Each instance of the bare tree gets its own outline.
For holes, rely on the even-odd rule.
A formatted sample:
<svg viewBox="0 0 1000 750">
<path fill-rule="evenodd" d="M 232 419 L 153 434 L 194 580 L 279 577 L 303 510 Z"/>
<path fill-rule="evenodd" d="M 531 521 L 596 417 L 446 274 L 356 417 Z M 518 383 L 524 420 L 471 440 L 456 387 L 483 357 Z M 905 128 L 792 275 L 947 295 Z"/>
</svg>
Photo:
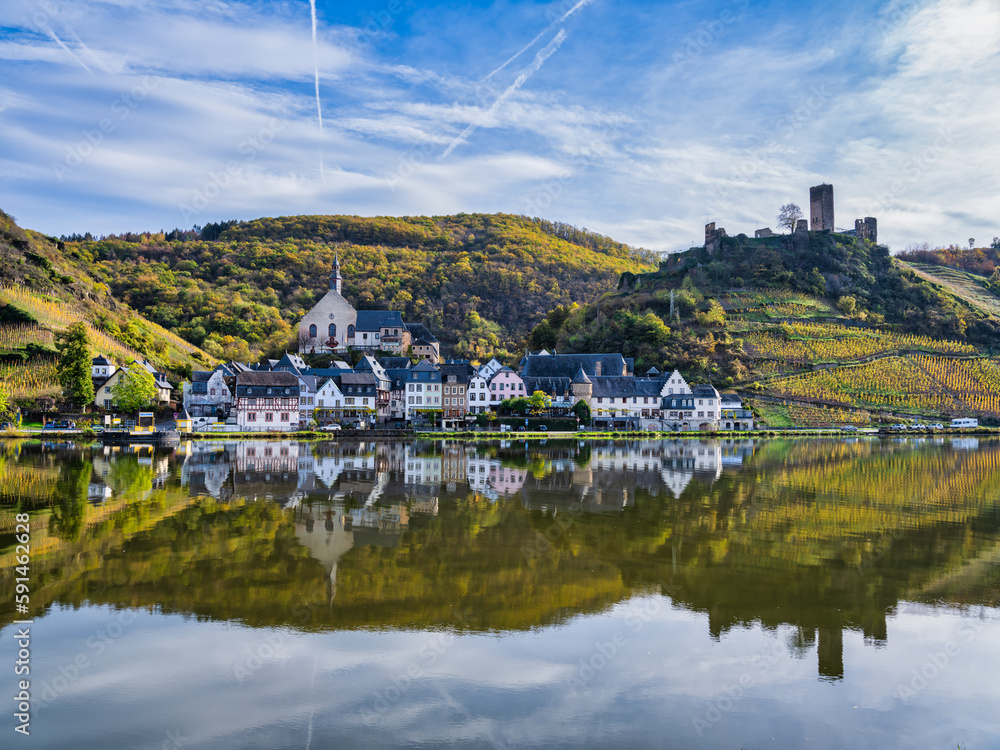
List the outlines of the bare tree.
<svg viewBox="0 0 1000 750">
<path fill-rule="evenodd" d="M 802 209 L 797 205 L 793 203 L 788 203 L 780 207 L 779 213 L 777 219 L 778 226 L 787 228 L 789 233 L 793 232 L 799 219 L 803 218 Z"/>
<path fill-rule="evenodd" d="M 969 248 L 972 249 L 973 249 L 975 241 L 975 239 L 973 238 L 969 238 L 968 243 L 969 241 Z"/>
</svg>

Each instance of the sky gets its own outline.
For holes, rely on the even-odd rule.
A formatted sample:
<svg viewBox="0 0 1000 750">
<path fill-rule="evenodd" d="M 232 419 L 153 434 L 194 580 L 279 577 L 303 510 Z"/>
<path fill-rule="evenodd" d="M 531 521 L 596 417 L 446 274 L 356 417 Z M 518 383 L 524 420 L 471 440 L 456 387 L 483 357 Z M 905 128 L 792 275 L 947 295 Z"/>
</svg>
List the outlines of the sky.
<svg viewBox="0 0 1000 750">
<path fill-rule="evenodd" d="M 1000 231 L 1000 5 L 994 0 L 908 0 L 811 3 L 776 0 L 502 0 L 463 3 L 413 0 L 245 2 L 218 0 L 5 0 L 0 6 L 0 206 L 25 226 L 51 235 L 169 230 L 223 220 L 299 214 L 438 215 L 472 212 L 525 214 L 587 228 L 633 245 L 671 253 L 703 242 L 705 222 L 714 221 L 732 235 L 775 224 L 779 206 L 793 201 L 808 214 L 809 186 L 833 183 L 837 227 L 852 228 L 857 217 L 876 216 L 880 240 L 896 252 L 914 243 L 987 245 Z"/>
</svg>

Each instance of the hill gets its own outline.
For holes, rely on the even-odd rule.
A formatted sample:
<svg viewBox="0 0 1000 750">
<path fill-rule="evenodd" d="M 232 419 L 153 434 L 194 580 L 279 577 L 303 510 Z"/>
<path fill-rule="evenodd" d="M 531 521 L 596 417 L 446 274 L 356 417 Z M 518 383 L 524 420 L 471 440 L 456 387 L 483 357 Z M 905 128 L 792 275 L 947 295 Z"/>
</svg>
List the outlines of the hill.
<svg viewBox="0 0 1000 750">
<path fill-rule="evenodd" d="M 161 326 L 147 319 L 116 299 L 107 285 L 91 276 L 93 260 L 85 250 L 19 227 L 12 217 L 0 211 L 0 376 L 12 398 L 18 401 L 59 394 L 55 372 L 55 336 L 77 320 L 86 322 L 94 350 L 122 363 L 135 358 L 145 358 L 178 378 L 193 367 L 205 366 L 213 361 L 210 356 Z"/>
<path fill-rule="evenodd" d="M 455 216 L 418 217 L 297 216 L 210 224 L 194 232 L 128 234 L 95 240 L 74 237 L 65 245 L 91 260 L 88 271 L 112 293 L 155 322 L 218 357 L 245 359 L 295 348 L 298 321 L 325 292 L 335 252 L 340 255 L 345 294 L 358 309 L 392 309 L 401 311 L 407 321 L 425 323 L 439 338 L 446 354 L 477 359 L 515 356 L 528 332 L 554 307 L 589 302 L 612 287 L 622 273 L 653 270 L 658 257 L 582 229 L 513 215 L 462 214 Z"/>
<path fill-rule="evenodd" d="M 976 296 L 926 278 L 889 255 L 887 248 L 854 237 L 827 231 L 753 239 L 744 236 L 721 237 L 713 252 L 702 246 L 670 257 L 650 274 L 622 274 L 618 290 L 583 308 L 554 310 L 529 336 L 529 346 L 581 352 L 613 349 L 636 358 L 637 370 L 679 368 L 687 377 L 759 393 L 758 411 L 779 424 L 837 422 L 869 423 L 873 415 L 905 414 L 919 416 L 977 415 L 985 419 L 1000 419 L 1000 364 L 991 358 L 1000 330 L 995 309 Z"/>
</svg>

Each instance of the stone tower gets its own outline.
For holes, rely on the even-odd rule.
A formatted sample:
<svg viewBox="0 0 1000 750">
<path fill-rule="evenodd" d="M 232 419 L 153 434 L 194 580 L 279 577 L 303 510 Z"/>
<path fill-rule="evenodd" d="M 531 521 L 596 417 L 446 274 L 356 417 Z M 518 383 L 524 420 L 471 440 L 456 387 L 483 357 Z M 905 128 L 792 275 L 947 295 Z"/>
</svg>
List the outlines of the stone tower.
<svg viewBox="0 0 1000 750">
<path fill-rule="evenodd" d="M 828 184 L 810 187 L 810 229 L 813 231 L 834 230 L 834 211 L 833 186 Z"/>
<path fill-rule="evenodd" d="M 335 258 L 329 280 L 329 288 L 335 291 L 339 294 L 342 294 L 342 281 L 343 281 L 340 270 L 339 257 L 339 252 L 335 253 Z"/>
<path fill-rule="evenodd" d="M 586 374 L 581 366 L 571 383 L 571 389 L 574 399 L 583 400 L 589 405 L 593 394 L 593 383 Z"/>
</svg>

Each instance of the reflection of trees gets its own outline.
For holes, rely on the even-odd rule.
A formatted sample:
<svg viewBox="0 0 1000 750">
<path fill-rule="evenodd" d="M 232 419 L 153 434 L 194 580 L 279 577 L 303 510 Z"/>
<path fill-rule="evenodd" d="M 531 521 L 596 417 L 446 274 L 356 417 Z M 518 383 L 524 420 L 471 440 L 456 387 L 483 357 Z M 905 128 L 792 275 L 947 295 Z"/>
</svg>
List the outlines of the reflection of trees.
<svg viewBox="0 0 1000 750">
<path fill-rule="evenodd" d="M 49 522 L 51 533 L 67 539 L 77 539 L 83 530 L 87 506 L 88 490 L 92 468 L 90 463 L 84 460 L 82 456 L 75 456 L 66 460 L 60 467 L 58 479 L 53 486 L 53 498 L 54 502 Z"/>
<path fill-rule="evenodd" d="M 295 537 L 292 515 L 268 502 L 230 505 L 205 498 L 169 517 L 159 516 L 115 547 L 92 556 L 100 561 L 60 584 L 60 599 L 158 607 L 221 619 L 309 628 L 440 627 L 501 630 L 543 626 L 599 609 L 656 586 L 678 604 L 706 614 L 713 637 L 739 625 L 794 626 L 787 647 L 799 657 L 815 652 L 821 676 L 838 680 L 843 674 L 842 630 L 855 628 L 876 644 L 886 639 L 886 616 L 899 601 L 945 590 L 952 601 L 975 602 L 996 592 L 982 577 L 944 577 L 995 544 L 1000 523 L 1000 450 L 993 443 L 965 452 L 929 446 L 917 450 L 864 444 L 770 441 L 740 470 L 691 481 L 677 499 L 653 484 L 658 473 L 648 468 L 629 471 L 626 461 L 609 471 L 575 460 L 572 444 L 520 453 L 533 469 L 560 464 L 560 470 L 529 481 L 519 495 L 488 503 L 450 489 L 435 506 L 438 514 L 417 513 L 399 531 L 393 546 L 380 546 L 355 532 L 350 548 L 336 561 L 336 599 L 330 602 L 330 573 Z M 153 470 L 123 456 L 112 467 L 108 481 L 121 493 L 148 490 Z M 603 484 L 627 488 L 628 504 L 602 513 L 586 513 L 585 490 Z M 59 488 L 73 486 L 85 503 L 86 484 L 77 461 L 60 468 Z M 73 532 L 71 506 L 60 510 L 60 528 Z M 502 460 L 518 459 L 516 449 L 499 449 Z M 381 503 L 407 502 L 389 490 Z M 348 494 L 342 502 L 348 510 L 359 503 Z"/>
<path fill-rule="evenodd" d="M 139 498 L 151 490 L 155 474 L 152 465 L 141 465 L 137 456 L 119 455 L 110 465 L 107 479 L 107 483 L 117 495 L 130 499 Z"/>
</svg>

